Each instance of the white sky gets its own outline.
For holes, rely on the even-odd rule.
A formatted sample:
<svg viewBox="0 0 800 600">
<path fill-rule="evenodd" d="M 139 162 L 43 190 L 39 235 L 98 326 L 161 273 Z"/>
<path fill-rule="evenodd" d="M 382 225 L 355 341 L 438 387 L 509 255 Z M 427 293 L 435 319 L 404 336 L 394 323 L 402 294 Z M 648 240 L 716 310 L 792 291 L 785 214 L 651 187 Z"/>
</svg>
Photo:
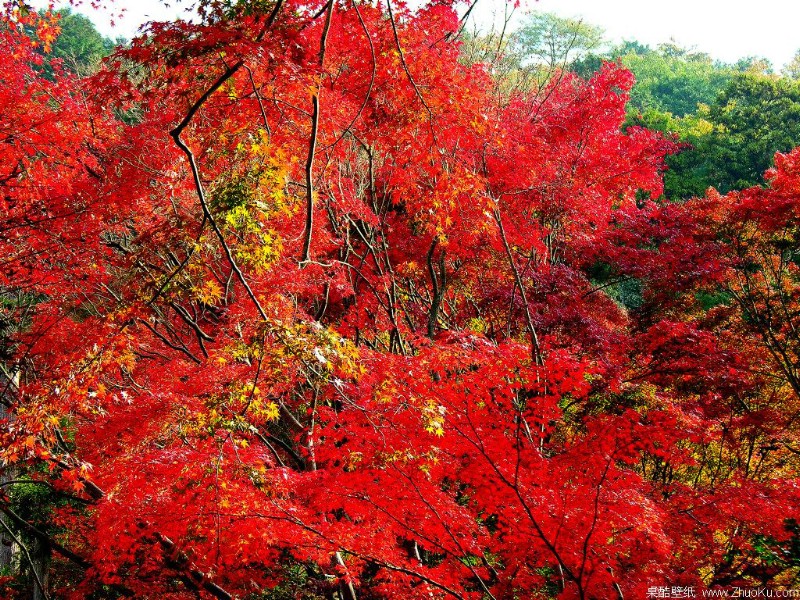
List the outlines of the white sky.
<svg viewBox="0 0 800 600">
<path fill-rule="evenodd" d="M 800 3 L 795 0 L 664 0 L 657 2 L 642 0 L 523 0 L 523 8 L 555 13 L 567 17 L 577 17 L 604 29 L 608 38 L 613 42 L 629 39 L 654 46 L 674 38 L 678 44 L 709 53 L 714 58 L 729 62 L 748 56 L 767 57 L 777 70 L 788 62 L 800 47 Z M 170 20 L 183 14 L 178 2 L 173 1 L 170 9 L 158 0 L 115 0 L 110 11 L 93 11 L 87 3 L 77 10 L 90 16 L 102 33 L 114 37 L 119 35 L 129 38 L 133 36 L 140 25 L 149 20 Z M 475 11 L 480 21 L 488 21 L 493 10 L 501 9 L 502 0 L 479 0 Z M 125 16 L 115 19 L 116 27 L 112 29 L 109 23 L 111 15 L 119 13 L 124 8 Z M 34 4 L 45 5 L 48 0 L 36 0 Z"/>
<path fill-rule="evenodd" d="M 767 57 L 777 69 L 789 62 L 800 46 L 800 3 L 795 0 L 663 0 L 656 2 L 644 0 L 540 0 L 534 4 L 536 9 L 571 17 L 582 16 L 587 23 L 599 25 L 612 40 L 633 39 L 654 46 L 673 38 L 683 46 L 695 46 L 714 58 L 733 63 L 740 58 L 750 56 Z"/>
</svg>

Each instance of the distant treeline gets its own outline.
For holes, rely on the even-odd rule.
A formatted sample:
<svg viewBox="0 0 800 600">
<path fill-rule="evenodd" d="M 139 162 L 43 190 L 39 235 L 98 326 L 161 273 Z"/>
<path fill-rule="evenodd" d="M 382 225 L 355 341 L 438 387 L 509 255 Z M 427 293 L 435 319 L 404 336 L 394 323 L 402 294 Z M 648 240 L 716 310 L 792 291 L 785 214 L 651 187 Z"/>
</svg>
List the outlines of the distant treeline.
<svg viewBox="0 0 800 600">
<path fill-rule="evenodd" d="M 786 152 L 800 144 L 800 52 L 779 72 L 763 57 L 746 57 L 732 64 L 715 60 L 708 54 L 670 42 L 651 47 L 632 40 L 614 46 L 606 40 L 601 29 L 593 25 L 547 13 L 532 13 L 518 29 L 509 34 L 492 33 L 467 35 L 463 48 L 466 60 L 488 62 L 496 73 L 506 78 L 510 87 L 526 86 L 544 92 L 552 79 L 565 71 L 571 71 L 587 78 L 606 61 L 620 62 L 634 74 L 636 81 L 630 95 L 627 126 L 644 126 L 676 135 L 683 144 L 683 150 L 669 159 L 665 179 L 665 197 L 676 200 L 703 195 L 710 186 L 724 192 L 760 184 L 765 170 L 771 167 L 775 152 Z"/>
</svg>

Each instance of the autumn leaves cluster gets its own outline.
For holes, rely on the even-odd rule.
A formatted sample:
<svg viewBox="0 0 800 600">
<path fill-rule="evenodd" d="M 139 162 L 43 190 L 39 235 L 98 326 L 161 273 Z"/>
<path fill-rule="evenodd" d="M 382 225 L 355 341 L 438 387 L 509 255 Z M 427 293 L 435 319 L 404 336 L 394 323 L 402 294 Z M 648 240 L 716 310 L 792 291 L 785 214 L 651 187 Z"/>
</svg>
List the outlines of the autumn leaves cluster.
<svg viewBox="0 0 800 600">
<path fill-rule="evenodd" d="M 501 87 L 486 64 L 469 64 L 460 53 L 460 21 L 452 6 L 438 1 L 415 11 L 397 3 L 279 2 L 202 3 L 199 21 L 154 25 L 90 76 L 43 72 L 34 30 L 50 27 L 47 18 L 15 9 L 3 21 L 0 87 L 0 241 L 4 378 L 0 508 L 21 549 L 6 567 L 9 595 L 46 587 L 51 597 L 232 598 L 629 598 L 656 584 L 697 587 L 790 586 L 798 575 L 799 435 L 798 208 L 800 153 L 780 154 L 763 187 L 675 202 L 663 196 L 663 163 L 678 147 L 670 137 L 624 124 L 631 74 L 609 63 L 587 79 L 560 72 L 542 87 Z M 45 565 L 46 582 L 33 578 L 34 565 Z"/>
</svg>

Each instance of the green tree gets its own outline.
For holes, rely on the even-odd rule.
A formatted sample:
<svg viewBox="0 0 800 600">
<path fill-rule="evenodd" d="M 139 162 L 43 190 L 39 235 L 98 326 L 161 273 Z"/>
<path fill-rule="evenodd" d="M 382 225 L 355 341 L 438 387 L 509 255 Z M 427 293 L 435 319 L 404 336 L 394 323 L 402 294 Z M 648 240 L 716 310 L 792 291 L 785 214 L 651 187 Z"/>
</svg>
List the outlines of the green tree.
<svg viewBox="0 0 800 600">
<path fill-rule="evenodd" d="M 757 75 L 769 75 L 774 73 L 773 67 L 770 61 L 764 57 L 754 56 L 749 56 L 740 59 L 734 64 L 734 68 L 739 72 Z"/>
<path fill-rule="evenodd" d="M 785 65 L 782 71 L 782 74 L 787 77 L 794 80 L 800 80 L 800 49 L 794 55 L 792 59 Z"/>
<path fill-rule="evenodd" d="M 709 119 L 716 126 L 707 139 L 706 150 L 710 150 L 718 180 L 711 183 L 723 191 L 748 187 L 760 183 L 763 171 L 771 166 L 774 152 L 787 152 L 800 143 L 800 83 L 772 75 L 745 73 L 733 79 L 710 108 Z"/>
<path fill-rule="evenodd" d="M 569 67 L 573 62 L 601 49 L 605 44 L 604 32 L 601 28 L 583 21 L 561 17 L 551 13 L 533 12 L 515 34 L 514 43 L 524 63 L 541 65 L 548 68 Z"/>
<path fill-rule="evenodd" d="M 787 152 L 800 143 L 800 82 L 774 75 L 746 72 L 742 72 L 733 77 L 712 103 L 699 105 L 697 111 L 678 118 L 665 111 L 652 108 L 640 113 L 628 122 L 679 135 L 680 140 L 687 144 L 687 149 L 667 161 L 669 169 L 665 174 L 665 193 L 668 198 L 679 199 L 703 195 L 707 187 L 713 187 L 724 193 L 757 185 L 761 182 L 763 172 L 771 166 L 775 152 Z"/>
<path fill-rule="evenodd" d="M 701 103 L 711 103 L 733 77 L 734 71 L 731 67 L 714 61 L 706 54 L 683 48 L 673 43 L 661 44 L 657 50 L 627 45 L 621 47 L 614 54 L 624 66 L 633 72 L 637 82 L 631 93 L 631 108 L 637 111 L 644 111 L 652 109 L 670 113 L 675 116 L 681 117 L 695 112 Z"/>
<path fill-rule="evenodd" d="M 629 123 L 671 134 L 677 135 L 683 146 L 683 150 L 667 159 L 667 169 L 664 173 L 664 195 L 670 199 L 681 199 L 702 196 L 710 185 L 714 185 L 716 168 L 715 161 L 710 159 L 710 146 L 709 139 L 714 130 L 715 125 L 710 121 L 709 106 L 701 103 L 696 112 L 682 117 L 675 117 L 671 113 L 650 108 L 629 119 Z"/>
<path fill-rule="evenodd" d="M 52 47 L 47 60 L 60 59 L 67 70 L 77 74 L 82 75 L 92 72 L 103 58 L 111 53 L 116 45 L 122 42 L 122 40 L 113 41 L 109 38 L 101 35 L 90 20 L 85 16 L 71 12 L 69 8 L 57 11 L 61 32 Z"/>
<path fill-rule="evenodd" d="M 598 57 L 606 45 L 603 29 L 579 20 L 564 18 L 550 13 L 530 12 L 520 28 L 510 31 L 510 14 L 506 14 L 503 27 L 485 32 L 462 32 L 461 61 L 466 64 L 485 63 L 506 94 L 523 90 L 542 90 L 546 84 L 558 78 L 567 71 L 574 71 L 574 66 L 591 57 L 595 57 L 596 66 L 591 72 L 600 67 L 601 61 Z"/>
</svg>

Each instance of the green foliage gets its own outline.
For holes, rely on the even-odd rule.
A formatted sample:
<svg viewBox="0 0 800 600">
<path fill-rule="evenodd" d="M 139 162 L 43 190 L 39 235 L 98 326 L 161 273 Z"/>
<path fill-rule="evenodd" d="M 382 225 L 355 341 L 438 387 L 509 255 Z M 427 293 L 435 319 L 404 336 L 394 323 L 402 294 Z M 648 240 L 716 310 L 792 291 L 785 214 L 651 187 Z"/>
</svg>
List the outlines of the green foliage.
<svg viewBox="0 0 800 600">
<path fill-rule="evenodd" d="M 707 156 L 700 148 L 705 149 L 715 126 L 709 119 L 709 107 L 701 103 L 695 113 L 678 118 L 669 113 L 652 108 L 646 109 L 638 114 L 629 116 L 629 125 L 637 125 L 675 135 L 683 145 L 682 151 L 667 158 L 667 169 L 664 174 L 665 196 L 674 200 L 702 196 L 708 187 L 714 184 L 715 167 L 712 162 L 706 160 Z"/>
<path fill-rule="evenodd" d="M 603 30 L 596 26 L 577 20 L 560 17 L 550 13 L 532 12 L 522 26 L 515 34 L 513 43 L 524 64 L 534 64 L 551 68 L 559 67 L 563 68 L 601 48 L 605 43 Z"/>
<path fill-rule="evenodd" d="M 694 112 L 679 117 L 659 107 L 650 107 L 629 118 L 629 123 L 675 134 L 686 144 L 684 151 L 669 158 L 665 175 L 665 195 L 672 200 L 702 196 L 710 186 L 724 193 L 761 184 L 763 172 L 771 167 L 774 153 L 788 151 L 800 143 L 800 82 L 773 75 L 754 72 L 740 72 L 733 75 L 711 104 L 700 103 Z"/>
<path fill-rule="evenodd" d="M 671 198 L 683 198 L 702 195 L 707 188 L 712 186 L 724 193 L 734 189 L 740 189 L 760 184 L 764 171 L 770 167 L 775 153 L 788 151 L 800 143 L 800 83 L 773 75 L 742 73 L 733 78 L 710 106 L 701 106 L 697 113 L 671 122 L 663 129 L 677 132 L 693 148 L 667 161 L 670 169 L 665 179 L 666 195 Z"/>
<path fill-rule="evenodd" d="M 800 49 L 794 55 L 791 61 L 784 66 L 782 73 L 784 76 L 794 80 L 800 79 Z"/>
<path fill-rule="evenodd" d="M 598 291 L 603 291 L 620 306 L 628 310 L 634 310 L 640 307 L 643 301 L 643 285 L 641 280 L 616 273 L 611 265 L 598 260 L 589 270 L 588 274 L 594 288 Z"/>
<path fill-rule="evenodd" d="M 46 57 L 47 67 L 53 59 L 61 60 L 64 68 L 73 73 L 80 75 L 88 74 L 96 69 L 100 61 L 111 53 L 115 47 L 121 40 L 113 41 L 109 38 L 102 36 L 88 18 L 82 15 L 73 13 L 68 9 L 57 10 L 61 32 L 52 46 L 51 52 Z"/>
<path fill-rule="evenodd" d="M 665 196 L 673 200 L 702 196 L 710 186 L 724 192 L 760 184 L 764 171 L 770 167 L 775 152 L 786 152 L 800 142 L 800 87 L 795 80 L 775 75 L 769 62 L 760 57 L 746 57 L 731 65 L 712 60 L 708 55 L 670 43 L 661 45 L 655 50 L 634 41 L 621 44 L 605 57 L 588 55 L 573 65 L 583 77 L 596 70 L 602 58 L 618 60 L 635 75 L 636 83 L 631 92 L 628 125 L 634 124 L 676 135 L 685 145 L 683 151 L 669 158 L 665 175 Z M 785 71 L 790 75 L 794 72 L 790 64 Z"/>
<path fill-rule="evenodd" d="M 0 362 L 10 360 L 16 347 L 16 336 L 28 326 L 36 305 L 43 297 L 28 293 L 23 290 L 7 288 L 0 286 Z"/>
<path fill-rule="evenodd" d="M 718 290 L 716 291 L 701 291 L 696 294 L 696 299 L 701 308 L 705 311 L 707 311 L 718 306 L 728 306 L 733 302 L 733 298 L 730 293 L 724 290 Z"/>
<path fill-rule="evenodd" d="M 30 483 L 19 483 L 10 487 L 9 496 L 12 506 L 17 514 L 30 523 L 33 523 L 44 530 L 50 527 L 49 523 L 53 507 L 60 500 L 49 487 L 36 483 L 32 479 Z M 28 540 L 28 533 L 20 529 L 17 534 Z"/>
<path fill-rule="evenodd" d="M 560 17 L 554 14 L 541 12 L 531 12 L 517 30 L 509 34 L 506 30 L 483 33 L 464 33 L 461 48 L 461 61 L 466 64 L 483 63 L 489 65 L 494 77 L 500 82 L 505 91 L 540 89 L 560 73 L 566 70 L 587 69 L 590 60 L 593 67 L 587 71 L 588 76 L 603 64 L 598 54 L 606 45 L 603 29 L 579 20 Z"/>
<path fill-rule="evenodd" d="M 655 110 L 680 117 L 696 112 L 699 104 L 712 102 L 733 77 L 734 73 L 732 68 L 713 61 L 707 54 L 694 52 L 672 44 L 662 44 L 656 52 L 645 47 L 622 46 L 626 53 L 615 54 L 624 66 L 633 72 L 637 82 L 632 91 L 630 107 L 637 111 Z"/>
<path fill-rule="evenodd" d="M 724 192 L 751 186 L 760 182 L 762 173 L 771 166 L 774 152 L 787 152 L 800 142 L 800 83 L 772 76 L 746 73 L 734 78 L 710 108 L 709 119 L 715 126 L 703 144 L 698 145 L 698 152 L 705 152 L 719 176 L 711 184 Z"/>
<path fill-rule="evenodd" d="M 753 566 L 751 570 L 756 571 L 757 568 L 762 574 L 778 570 L 795 568 L 800 566 L 800 526 L 794 518 L 785 519 L 784 528 L 791 536 L 786 540 L 780 541 L 771 536 L 761 534 L 754 536 L 748 559 Z"/>
</svg>

